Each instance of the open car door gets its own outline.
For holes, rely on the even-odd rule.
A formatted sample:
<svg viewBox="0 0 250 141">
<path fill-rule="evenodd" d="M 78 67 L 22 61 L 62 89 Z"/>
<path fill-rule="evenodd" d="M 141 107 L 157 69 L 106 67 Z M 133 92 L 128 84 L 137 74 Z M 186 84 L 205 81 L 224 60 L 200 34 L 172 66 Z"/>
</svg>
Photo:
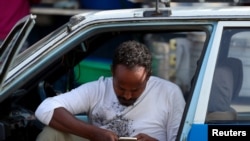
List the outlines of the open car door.
<svg viewBox="0 0 250 141">
<path fill-rule="evenodd" d="M 2 90 L 4 81 L 10 67 L 14 59 L 17 55 L 19 51 L 23 46 L 29 34 L 35 23 L 35 20 L 36 16 L 31 14 L 26 16 L 17 22 L 15 26 L 13 27 L 11 31 L 6 38 L 3 43 L 0 49 L 0 91 Z"/>
</svg>

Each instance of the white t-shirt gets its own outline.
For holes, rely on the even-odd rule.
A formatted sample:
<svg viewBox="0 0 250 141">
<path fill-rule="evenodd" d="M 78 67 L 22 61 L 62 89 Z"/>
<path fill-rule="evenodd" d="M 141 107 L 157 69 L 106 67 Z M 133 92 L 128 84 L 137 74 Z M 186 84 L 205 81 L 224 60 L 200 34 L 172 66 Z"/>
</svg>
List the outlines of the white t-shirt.
<svg viewBox="0 0 250 141">
<path fill-rule="evenodd" d="M 140 133 L 144 133 L 161 141 L 171 141 L 175 139 L 182 116 L 185 104 L 185 102 L 181 91 L 177 85 L 168 81 L 152 76 L 151 76 L 147 83 L 146 89 L 133 105 L 127 107 L 120 104 L 114 92 L 112 81 L 112 77 L 106 78 L 100 77 L 98 81 L 90 82 L 80 86 L 77 88 L 71 91 L 52 98 L 47 98 L 38 108 L 35 114 L 40 121 L 48 125 L 52 117 L 54 108 L 64 107 L 73 114 L 87 113 L 90 123 L 99 127 L 111 130 L 117 133 L 118 136 L 134 136 Z"/>
</svg>

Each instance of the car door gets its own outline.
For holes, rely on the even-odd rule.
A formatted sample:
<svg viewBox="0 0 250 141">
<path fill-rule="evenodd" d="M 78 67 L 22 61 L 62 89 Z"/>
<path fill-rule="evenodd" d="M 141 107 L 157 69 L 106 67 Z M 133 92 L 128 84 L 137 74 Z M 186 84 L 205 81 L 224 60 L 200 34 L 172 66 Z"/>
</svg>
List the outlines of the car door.
<svg viewBox="0 0 250 141">
<path fill-rule="evenodd" d="M 196 81 L 192 99 L 191 102 L 191 106 L 186 110 L 188 110 L 185 122 L 183 122 L 184 126 L 181 139 L 194 140 L 216 140 L 227 137 L 236 137 L 241 140 L 248 140 L 248 135 L 250 124 L 250 119 L 249 78 L 249 46 L 250 22 L 246 21 L 224 21 L 218 23 L 210 48 L 210 52 L 207 52 L 202 64 L 200 73 Z M 192 117 L 191 113 L 195 113 Z M 197 100 L 197 103 L 193 102 Z"/>
<path fill-rule="evenodd" d="M 0 59 L 1 63 L 0 70 L 1 71 L 0 76 L 0 89 L 2 92 L 4 82 L 9 69 L 13 61 L 24 44 L 27 37 L 35 23 L 35 17 L 37 16 L 31 15 L 27 15 L 27 16 L 18 21 L 4 41 L 0 49 L 0 54 L 1 58 Z M 0 99 L 2 99 L 5 97 L 7 97 L 7 95 L 2 95 L 1 94 Z"/>
</svg>

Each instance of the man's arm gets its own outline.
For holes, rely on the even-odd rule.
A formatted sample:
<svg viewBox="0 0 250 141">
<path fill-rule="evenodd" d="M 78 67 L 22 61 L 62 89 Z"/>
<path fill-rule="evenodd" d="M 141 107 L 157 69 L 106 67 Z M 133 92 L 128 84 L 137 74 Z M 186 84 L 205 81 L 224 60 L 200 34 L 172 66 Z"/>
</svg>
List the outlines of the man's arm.
<svg viewBox="0 0 250 141">
<path fill-rule="evenodd" d="M 51 127 L 61 131 L 77 135 L 90 140 L 116 141 L 118 140 L 118 136 L 114 133 L 108 130 L 102 129 L 98 127 L 91 125 L 82 121 L 78 119 L 64 108 L 60 107 L 55 109 L 51 121 L 50 119 L 49 126 L 51 126 Z"/>
</svg>

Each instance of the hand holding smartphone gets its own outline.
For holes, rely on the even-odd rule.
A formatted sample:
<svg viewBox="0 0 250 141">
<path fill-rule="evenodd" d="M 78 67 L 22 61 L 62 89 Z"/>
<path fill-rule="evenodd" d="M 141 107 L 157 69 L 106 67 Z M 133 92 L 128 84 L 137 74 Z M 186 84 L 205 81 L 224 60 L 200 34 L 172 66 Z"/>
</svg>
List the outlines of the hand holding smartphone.
<svg viewBox="0 0 250 141">
<path fill-rule="evenodd" d="M 135 137 L 119 137 L 119 141 L 137 141 L 137 138 Z"/>
</svg>

